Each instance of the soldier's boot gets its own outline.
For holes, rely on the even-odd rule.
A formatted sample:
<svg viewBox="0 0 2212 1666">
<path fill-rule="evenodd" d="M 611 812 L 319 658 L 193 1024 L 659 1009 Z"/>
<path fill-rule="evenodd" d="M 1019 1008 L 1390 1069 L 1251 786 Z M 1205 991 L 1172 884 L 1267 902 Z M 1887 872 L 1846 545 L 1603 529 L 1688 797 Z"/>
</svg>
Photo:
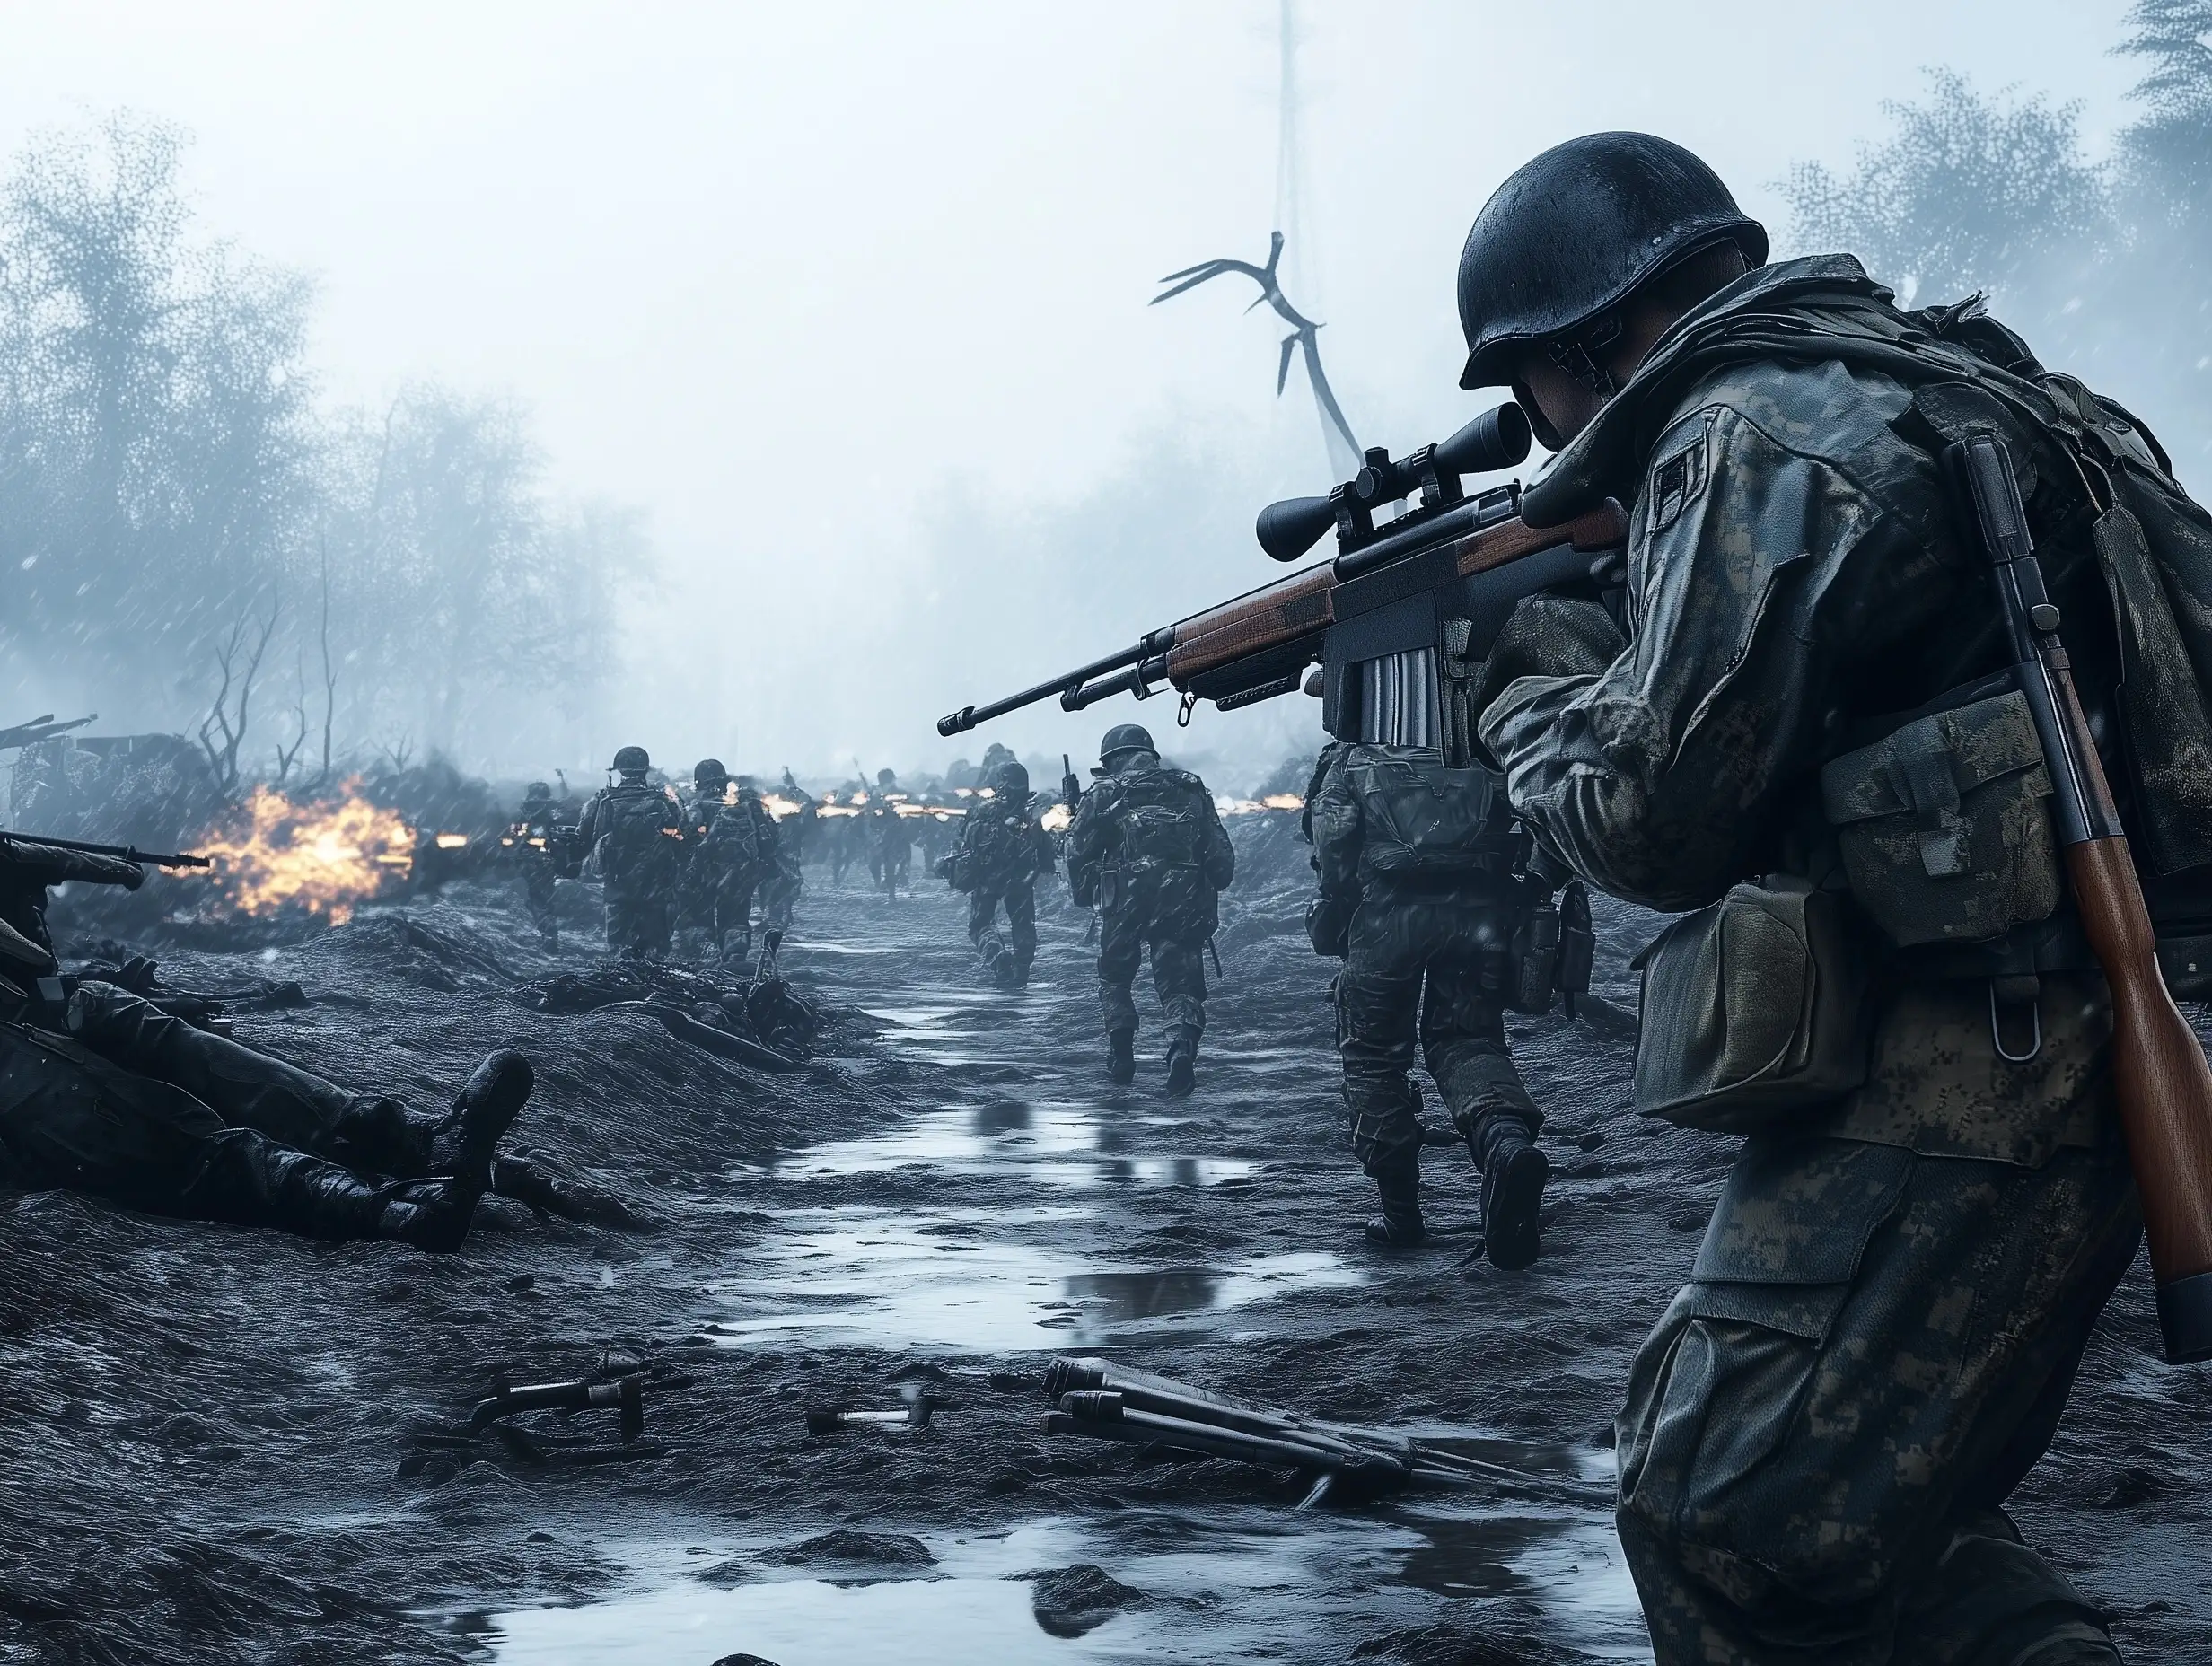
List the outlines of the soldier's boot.
<svg viewBox="0 0 2212 1666">
<path fill-rule="evenodd" d="M 1123 1029 L 1108 1032 L 1108 1065 L 1110 1079 L 1118 1085 L 1126 1086 L 1134 1081 L 1136 1067 L 1134 1050 L 1135 1030 Z"/>
<path fill-rule="evenodd" d="M 749 926 L 732 935 L 730 947 L 725 950 L 717 944 L 717 957 L 725 964 L 741 967 L 749 965 L 751 960 L 752 943 L 750 930 Z"/>
<path fill-rule="evenodd" d="M 449 1254 L 458 1250 L 468 1236 L 477 1203 L 484 1188 L 456 1178 L 446 1177 L 408 1182 L 386 1189 L 370 1237 L 401 1241 L 428 1253 Z"/>
<path fill-rule="evenodd" d="M 503 1049 L 490 1054 L 470 1076 L 455 1099 L 452 1109 L 433 1139 L 430 1158 L 432 1174 L 452 1178 L 480 1192 L 489 1188 L 496 1147 L 529 1099 L 534 1084 L 534 1072 L 527 1057 L 517 1050 Z"/>
<path fill-rule="evenodd" d="M 996 932 L 987 930 L 976 940 L 985 971 L 1000 989 L 1012 989 L 1015 982 L 1015 969 L 1012 955 Z"/>
<path fill-rule="evenodd" d="M 449 1176 L 374 1187 L 342 1166 L 303 1152 L 276 1146 L 245 1130 L 226 1134 L 206 1180 L 217 1180 L 221 1192 L 209 1214 L 241 1224 L 274 1227 L 333 1241 L 392 1238 L 436 1254 L 457 1249 L 467 1235 L 480 1188 Z"/>
<path fill-rule="evenodd" d="M 1017 989 L 1025 988 L 1029 979 L 1032 960 L 1031 955 L 1017 952 L 1010 955 L 1013 972 L 1013 982 L 1011 986 Z"/>
<path fill-rule="evenodd" d="M 1424 1242 L 1427 1235 L 1419 1203 L 1418 1166 L 1375 1175 L 1382 1212 L 1366 1222 L 1365 1231 L 1368 1241 L 1383 1248 L 1413 1248 Z"/>
<path fill-rule="evenodd" d="M 1534 1262 L 1540 1251 L 1540 1211 L 1550 1166 L 1525 1125 L 1510 1116 L 1493 1114 L 1479 1122 L 1469 1141 L 1481 1174 L 1481 1202 L 1487 1258 L 1502 1271 L 1522 1270 Z"/>
<path fill-rule="evenodd" d="M 1188 1026 L 1178 1025 L 1171 1032 L 1167 1057 L 1167 1096 L 1174 1100 L 1186 1097 L 1193 1091 L 1198 1038 L 1198 1031 Z"/>
</svg>

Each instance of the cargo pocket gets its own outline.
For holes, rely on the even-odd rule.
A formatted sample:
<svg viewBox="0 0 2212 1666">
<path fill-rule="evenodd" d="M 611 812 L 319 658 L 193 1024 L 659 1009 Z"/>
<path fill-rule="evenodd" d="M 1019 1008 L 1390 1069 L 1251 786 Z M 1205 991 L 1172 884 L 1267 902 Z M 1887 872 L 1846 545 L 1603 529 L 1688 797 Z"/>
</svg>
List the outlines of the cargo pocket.
<svg viewBox="0 0 2212 1666">
<path fill-rule="evenodd" d="M 2026 698 L 2015 690 L 1909 722 L 1875 744 L 1835 758 L 1822 769 L 1825 819 L 1836 829 L 1853 895 L 1888 937 L 1899 946 L 1982 941 L 2051 916 L 2062 895 L 2057 852 L 2047 806 L 2052 790 Z"/>
<path fill-rule="evenodd" d="M 1825 1552 L 1804 1539 L 1803 1492 L 1772 1465 L 1802 1419 L 1825 1342 L 1851 1294 L 1868 1242 L 1900 1205 L 1914 1159 L 1905 1149 L 1843 1141 L 1755 1140 L 1746 1145 L 1716 1206 L 1691 1276 L 1636 1366 L 1619 1427 L 1622 1506 L 1684 1566 L 1748 1609 L 1782 1597 Z"/>
<path fill-rule="evenodd" d="M 1796 881 L 1778 880 L 1770 885 L 1740 884 L 1719 902 L 1675 922 L 1632 963 L 1643 973 L 1642 1022 L 1634 1071 L 1637 1109 L 1683 1127 L 1748 1134 L 1829 1105 L 1865 1081 L 1871 1041 L 1870 970 L 1844 899 Z"/>
</svg>

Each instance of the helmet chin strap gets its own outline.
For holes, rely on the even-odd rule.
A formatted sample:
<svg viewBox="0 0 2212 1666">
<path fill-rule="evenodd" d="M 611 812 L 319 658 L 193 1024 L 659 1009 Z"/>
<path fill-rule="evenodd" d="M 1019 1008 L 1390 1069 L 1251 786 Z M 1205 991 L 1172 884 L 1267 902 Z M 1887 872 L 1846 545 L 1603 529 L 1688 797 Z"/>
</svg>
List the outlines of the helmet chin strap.
<svg viewBox="0 0 2212 1666">
<path fill-rule="evenodd" d="M 1553 338 L 1545 344 L 1548 356 L 1555 365 L 1593 393 L 1608 398 L 1620 391 L 1617 381 L 1597 356 L 1620 341 L 1623 327 L 1619 312 L 1611 312 L 1602 317 L 1577 334 Z"/>
</svg>

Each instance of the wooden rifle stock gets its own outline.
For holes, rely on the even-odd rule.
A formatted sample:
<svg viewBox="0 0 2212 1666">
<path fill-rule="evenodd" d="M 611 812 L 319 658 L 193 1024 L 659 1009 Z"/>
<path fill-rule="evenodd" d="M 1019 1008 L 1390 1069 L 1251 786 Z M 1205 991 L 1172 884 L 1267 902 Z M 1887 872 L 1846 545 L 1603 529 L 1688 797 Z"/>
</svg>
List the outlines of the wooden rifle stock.
<svg viewBox="0 0 2212 1666">
<path fill-rule="evenodd" d="M 1198 676 L 1321 634 L 1334 621 L 1333 592 L 1345 576 L 1339 561 L 1322 564 L 1178 624 L 1164 665 L 1169 682 L 1182 690 Z M 1611 499 L 1564 525 L 1539 530 L 1514 516 L 1473 531 L 1447 546 L 1458 576 L 1470 577 L 1562 544 L 1593 551 L 1617 547 L 1627 540 L 1627 518 L 1619 503 Z"/>
<path fill-rule="evenodd" d="M 2129 846 L 2058 633 L 2059 617 L 2044 590 L 2009 453 L 2001 438 L 1981 434 L 1951 447 L 1952 466 L 1962 479 L 1985 552 L 1990 559 L 2016 657 L 2016 673 L 2033 715 L 2053 787 L 2053 818 L 2084 932 L 2107 980 L 2113 1005 L 2112 1057 L 2115 1096 L 2142 1206 L 2165 1355 L 2175 1363 L 2212 1359 L 2212 1063 L 2166 986 L 2156 956 L 2155 932 Z"/>
</svg>

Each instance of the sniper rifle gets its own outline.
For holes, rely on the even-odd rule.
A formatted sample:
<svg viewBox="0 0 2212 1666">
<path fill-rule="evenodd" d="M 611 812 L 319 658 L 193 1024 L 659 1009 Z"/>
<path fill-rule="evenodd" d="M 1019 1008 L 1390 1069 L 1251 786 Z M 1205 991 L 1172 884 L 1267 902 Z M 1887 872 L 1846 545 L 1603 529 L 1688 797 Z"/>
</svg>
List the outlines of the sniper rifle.
<svg viewBox="0 0 2212 1666">
<path fill-rule="evenodd" d="M 1163 682 L 1182 696 L 1181 723 L 1201 697 L 1229 712 L 1304 688 L 1323 698 L 1323 725 L 1335 738 L 1443 749 L 1448 763 L 1461 764 L 1468 715 L 1451 704 L 1455 671 L 1480 661 L 1520 600 L 1540 592 L 1597 595 L 1619 587 L 1628 524 L 1620 505 L 1610 500 L 1564 526 L 1539 530 L 1522 521 L 1517 483 L 1467 495 L 1462 478 L 1508 469 L 1528 456 L 1532 429 L 1517 403 L 1490 409 L 1448 438 L 1398 460 L 1372 448 L 1360 472 L 1325 495 L 1272 504 L 1258 516 L 1256 539 L 1272 559 L 1294 563 L 1333 529 L 1336 552 L 1287 577 L 1146 634 L 1135 644 L 1007 697 L 947 715 L 936 726 L 946 738 L 1056 695 L 1064 711 L 1077 712 L 1118 693 L 1149 698 Z M 1415 506 L 1391 516 L 1391 508 L 1411 497 Z"/>
</svg>

